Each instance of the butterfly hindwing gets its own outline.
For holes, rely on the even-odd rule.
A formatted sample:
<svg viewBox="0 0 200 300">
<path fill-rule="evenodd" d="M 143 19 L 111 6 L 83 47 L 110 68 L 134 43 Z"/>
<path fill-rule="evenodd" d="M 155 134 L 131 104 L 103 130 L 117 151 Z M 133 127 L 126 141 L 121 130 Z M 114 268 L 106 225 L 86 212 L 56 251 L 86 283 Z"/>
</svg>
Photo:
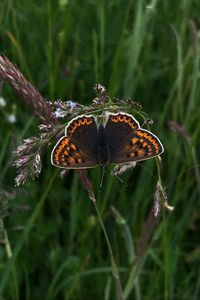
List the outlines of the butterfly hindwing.
<svg viewBox="0 0 200 300">
<path fill-rule="evenodd" d="M 68 137 L 64 136 L 58 142 L 55 146 L 52 152 L 51 159 L 52 164 L 58 167 L 69 169 L 76 169 L 89 168 L 93 167 L 97 165 L 97 163 L 94 157 L 79 144 L 75 141 Z"/>
<path fill-rule="evenodd" d="M 115 163 L 124 163 L 128 162 L 145 160 L 159 155 L 163 152 L 163 147 L 158 138 L 150 132 L 146 130 L 141 129 L 137 129 L 132 135 L 127 143 L 123 144 L 115 153 L 116 154 L 111 157 L 111 161 Z"/>
</svg>

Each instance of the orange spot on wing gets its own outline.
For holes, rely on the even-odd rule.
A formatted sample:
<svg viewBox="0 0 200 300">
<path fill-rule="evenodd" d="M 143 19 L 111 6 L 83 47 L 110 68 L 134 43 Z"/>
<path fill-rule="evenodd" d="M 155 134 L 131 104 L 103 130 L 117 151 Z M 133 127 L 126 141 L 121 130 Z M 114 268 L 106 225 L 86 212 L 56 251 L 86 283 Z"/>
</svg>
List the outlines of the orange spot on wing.
<svg viewBox="0 0 200 300">
<path fill-rule="evenodd" d="M 135 136 L 132 140 L 132 143 L 135 144 L 138 140 Z"/>
<path fill-rule="evenodd" d="M 71 148 L 74 150 L 76 150 L 77 149 L 75 145 L 73 144 L 71 144 Z"/>
<path fill-rule="evenodd" d="M 54 158 L 57 163 L 59 160 L 59 155 L 57 154 L 55 154 Z"/>
<path fill-rule="evenodd" d="M 130 155 L 130 159 L 131 158 L 135 156 L 135 153 L 134 152 L 130 152 L 129 157 Z"/>
<path fill-rule="evenodd" d="M 81 123 L 81 121 L 82 120 L 78 119 L 75 124 L 75 128 L 78 127 L 80 127 Z"/>
<path fill-rule="evenodd" d="M 122 122 L 123 122 L 123 118 L 124 119 L 122 115 L 119 115 L 118 118 L 119 121 Z"/>
<path fill-rule="evenodd" d="M 77 158 L 81 157 L 79 153 L 77 152 L 74 153 L 74 154 L 76 158 Z"/>
<path fill-rule="evenodd" d="M 69 157 L 68 162 L 69 160 L 70 165 L 74 164 L 75 163 L 75 159 L 73 157 Z"/>
<path fill-rule="evenodd" d="M 128 123 L 130 118 L 128 116 L 124 116 L 124 119 L 125 123 Z"/>
<path fill-rule="evenodd" d="M 87 126 L 88 124 L 89 126 L 92 122 L 92 119 L 90 118 L 86 119 Z"/>
<path fill-rule="evenodd" d="M 69 139 L 66 138 L 62 140 L 61 143 L 61 147 L 63 147 L 67 145 L 68 145 Z"/>
<path fill-rule="evenodd" d="M 142 149 L 141 148 L 138 152 L 138 156 L 144 156 L 144 150 Z"/>
<path fill-rule="evenodd" d="M 137 135 L 141 137 L 145 137 L 144 133 L 143 133 L 140 131 L 135 132 L 137 133 Z"/>
<path fill-rule="evenodd" d="M 83 118 L 80 120 L 82 125 L 85 125 L 87 123 L 87 119 L 85 118 Z"/>
<path fill-rule="evenodd" d="M 111 119 L 113 122 L 117 123 L 118 121 L 117 117 L 116 116 L 112 116 Z"/>
</svg>

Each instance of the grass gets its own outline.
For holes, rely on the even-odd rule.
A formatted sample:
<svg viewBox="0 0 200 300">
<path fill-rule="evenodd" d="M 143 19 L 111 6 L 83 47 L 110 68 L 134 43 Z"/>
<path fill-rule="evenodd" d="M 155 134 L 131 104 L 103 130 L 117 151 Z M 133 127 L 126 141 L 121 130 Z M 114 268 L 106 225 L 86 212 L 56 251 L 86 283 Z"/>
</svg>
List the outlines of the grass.
<svg viewBox="0 0 200 300">
<path fill-rule="evenodd" d="M 160 217 L 152 231 L 152 238 L 146 241 L 145 249 L 139 247 L 150 230 L 148 216 L 153 204 L 153 199 L 158 178 L 155 160 L 138 163 L 136 168 L 123 176 L 124 183 L 106 173 L 102 189 L 99 193 L 99 186 L 102 172 L 99 167 L 89 172 L 97 199 L 97 204 L 107 232 L 119 273 L 124 299 L 149 300 L 153 299 L 176 300 L 199 299 L 200 290 L 198 232 L 200 185 L 198 144 L 200 132 L 199 113 L 199 74 L 200 42 L 198 29 L 200 5 L 197 1 L 104 1 L 17 1 L 5 0 L 0 3 L 0 52 L 6 55 L 38 89 L 45 98 L 53 100 L 59 99 L 72 99 L 82 104 L 89 104 L 95 96 L 91 88 L 98 81 L 107 87 L 109 96 L 115 97 L 131 97 L 141 103 L 145 112 L 155 121 L 151 129 L 161 140 L 166 150 L 162 157 L 162 168 L 161 177 L 167 193 L 169 204 L 176 207 L 173 213 L 162 208 Z M 93 205 L 76 174 L 71 170 L 63 180 L 58 175 L 57 169 L 50 164 L 51 145 L 43 158 L 43 169 L 39 178 L 34 181 L 29 180 L 23 187 L 14 188 L 14 179 L 17 171 L 12 166 L 13 152 L 17 142 L 25 138 L 38 134 L 38 121 L 29 109 L 9 86 L 5 84 L 1 89 L 1 96 L 6 99 L 7 105 L 0 108 L 0 192 L 1 202 L 8 200 L 9 215 L 1 219 L 0 280 L 0 291 L 1 299 L 11 300 L 32 299 L 61 299 L 70 300 L 97 299 L 112 300 L 117 298 L 111 267 L 109 252 L 99 219 Z M 171 119 L 187 130 L 189 139 L 168 127 Z M 13 124 L 7 121 L 7 116 L 13 112 L 16 116 L 17 122 Z M 6 207 L 0 210 L 1 216 Z"/>
</svg>

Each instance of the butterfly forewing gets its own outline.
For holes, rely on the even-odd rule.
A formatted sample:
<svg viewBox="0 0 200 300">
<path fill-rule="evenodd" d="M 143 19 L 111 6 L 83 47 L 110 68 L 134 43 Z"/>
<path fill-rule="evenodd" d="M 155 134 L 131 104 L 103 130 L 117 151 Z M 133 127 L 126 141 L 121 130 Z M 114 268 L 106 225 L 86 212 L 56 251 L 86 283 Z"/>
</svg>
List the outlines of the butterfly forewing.
<svg viewBox="0 0 200 300">
<path fill-rule="evenodd" d="M 65 131 L 65 135 L 72 138 L 77 141 L 80 145 L 86 148 L 88 152 L 91 152 L 96 155 L 97 153 L 97 148 L 96 150 L 97 142 L 97 127 L 96 122 L 93 116 L 88 116 L 82 115 L 72 120 L 66 127 Z"/>
<path fill-rule="evenodd" d="M 120 112 L 122 113 L 114 114 L 110 114 L 107 121 L 105 128 L 106 130 L 107 139 L 108 143 L 109 155 L 110 156 L 114 155 L 122 145 L 126 142 L 130 135 L 132 135 L 133 131 L 139 128 L 139 124 L 131 115 L 124 113 Z"/>
</svg>

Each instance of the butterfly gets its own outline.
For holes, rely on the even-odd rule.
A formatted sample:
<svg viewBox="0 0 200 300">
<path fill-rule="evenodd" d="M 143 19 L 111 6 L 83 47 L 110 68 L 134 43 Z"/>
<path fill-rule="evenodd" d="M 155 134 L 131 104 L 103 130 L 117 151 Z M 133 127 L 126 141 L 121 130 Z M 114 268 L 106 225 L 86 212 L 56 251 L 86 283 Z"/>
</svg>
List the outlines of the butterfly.
<svg viewBox="0 0 200 300">
<path fill-rule="evenodd" d="M 145 160 L 159 155 L 163 153 L 164 149 L 159 139 L 154 134 L 147 130 L 141 128 L 139 123 L 132 115 L 122 112 L 117 113 L 109 113 L 105 126 L 101 124 L 98 126 L 96 119 L 93 115 L 81 115 L 71 120 L 65 129 L 65 135 L 61 137 L 53 149 L 51 155 L 51 163 L 55 166 L 67 169 L 83 169 L 92 168 L 98 165 L 106 165 L 110 163 L 120 164 Z"/>
</svg>

